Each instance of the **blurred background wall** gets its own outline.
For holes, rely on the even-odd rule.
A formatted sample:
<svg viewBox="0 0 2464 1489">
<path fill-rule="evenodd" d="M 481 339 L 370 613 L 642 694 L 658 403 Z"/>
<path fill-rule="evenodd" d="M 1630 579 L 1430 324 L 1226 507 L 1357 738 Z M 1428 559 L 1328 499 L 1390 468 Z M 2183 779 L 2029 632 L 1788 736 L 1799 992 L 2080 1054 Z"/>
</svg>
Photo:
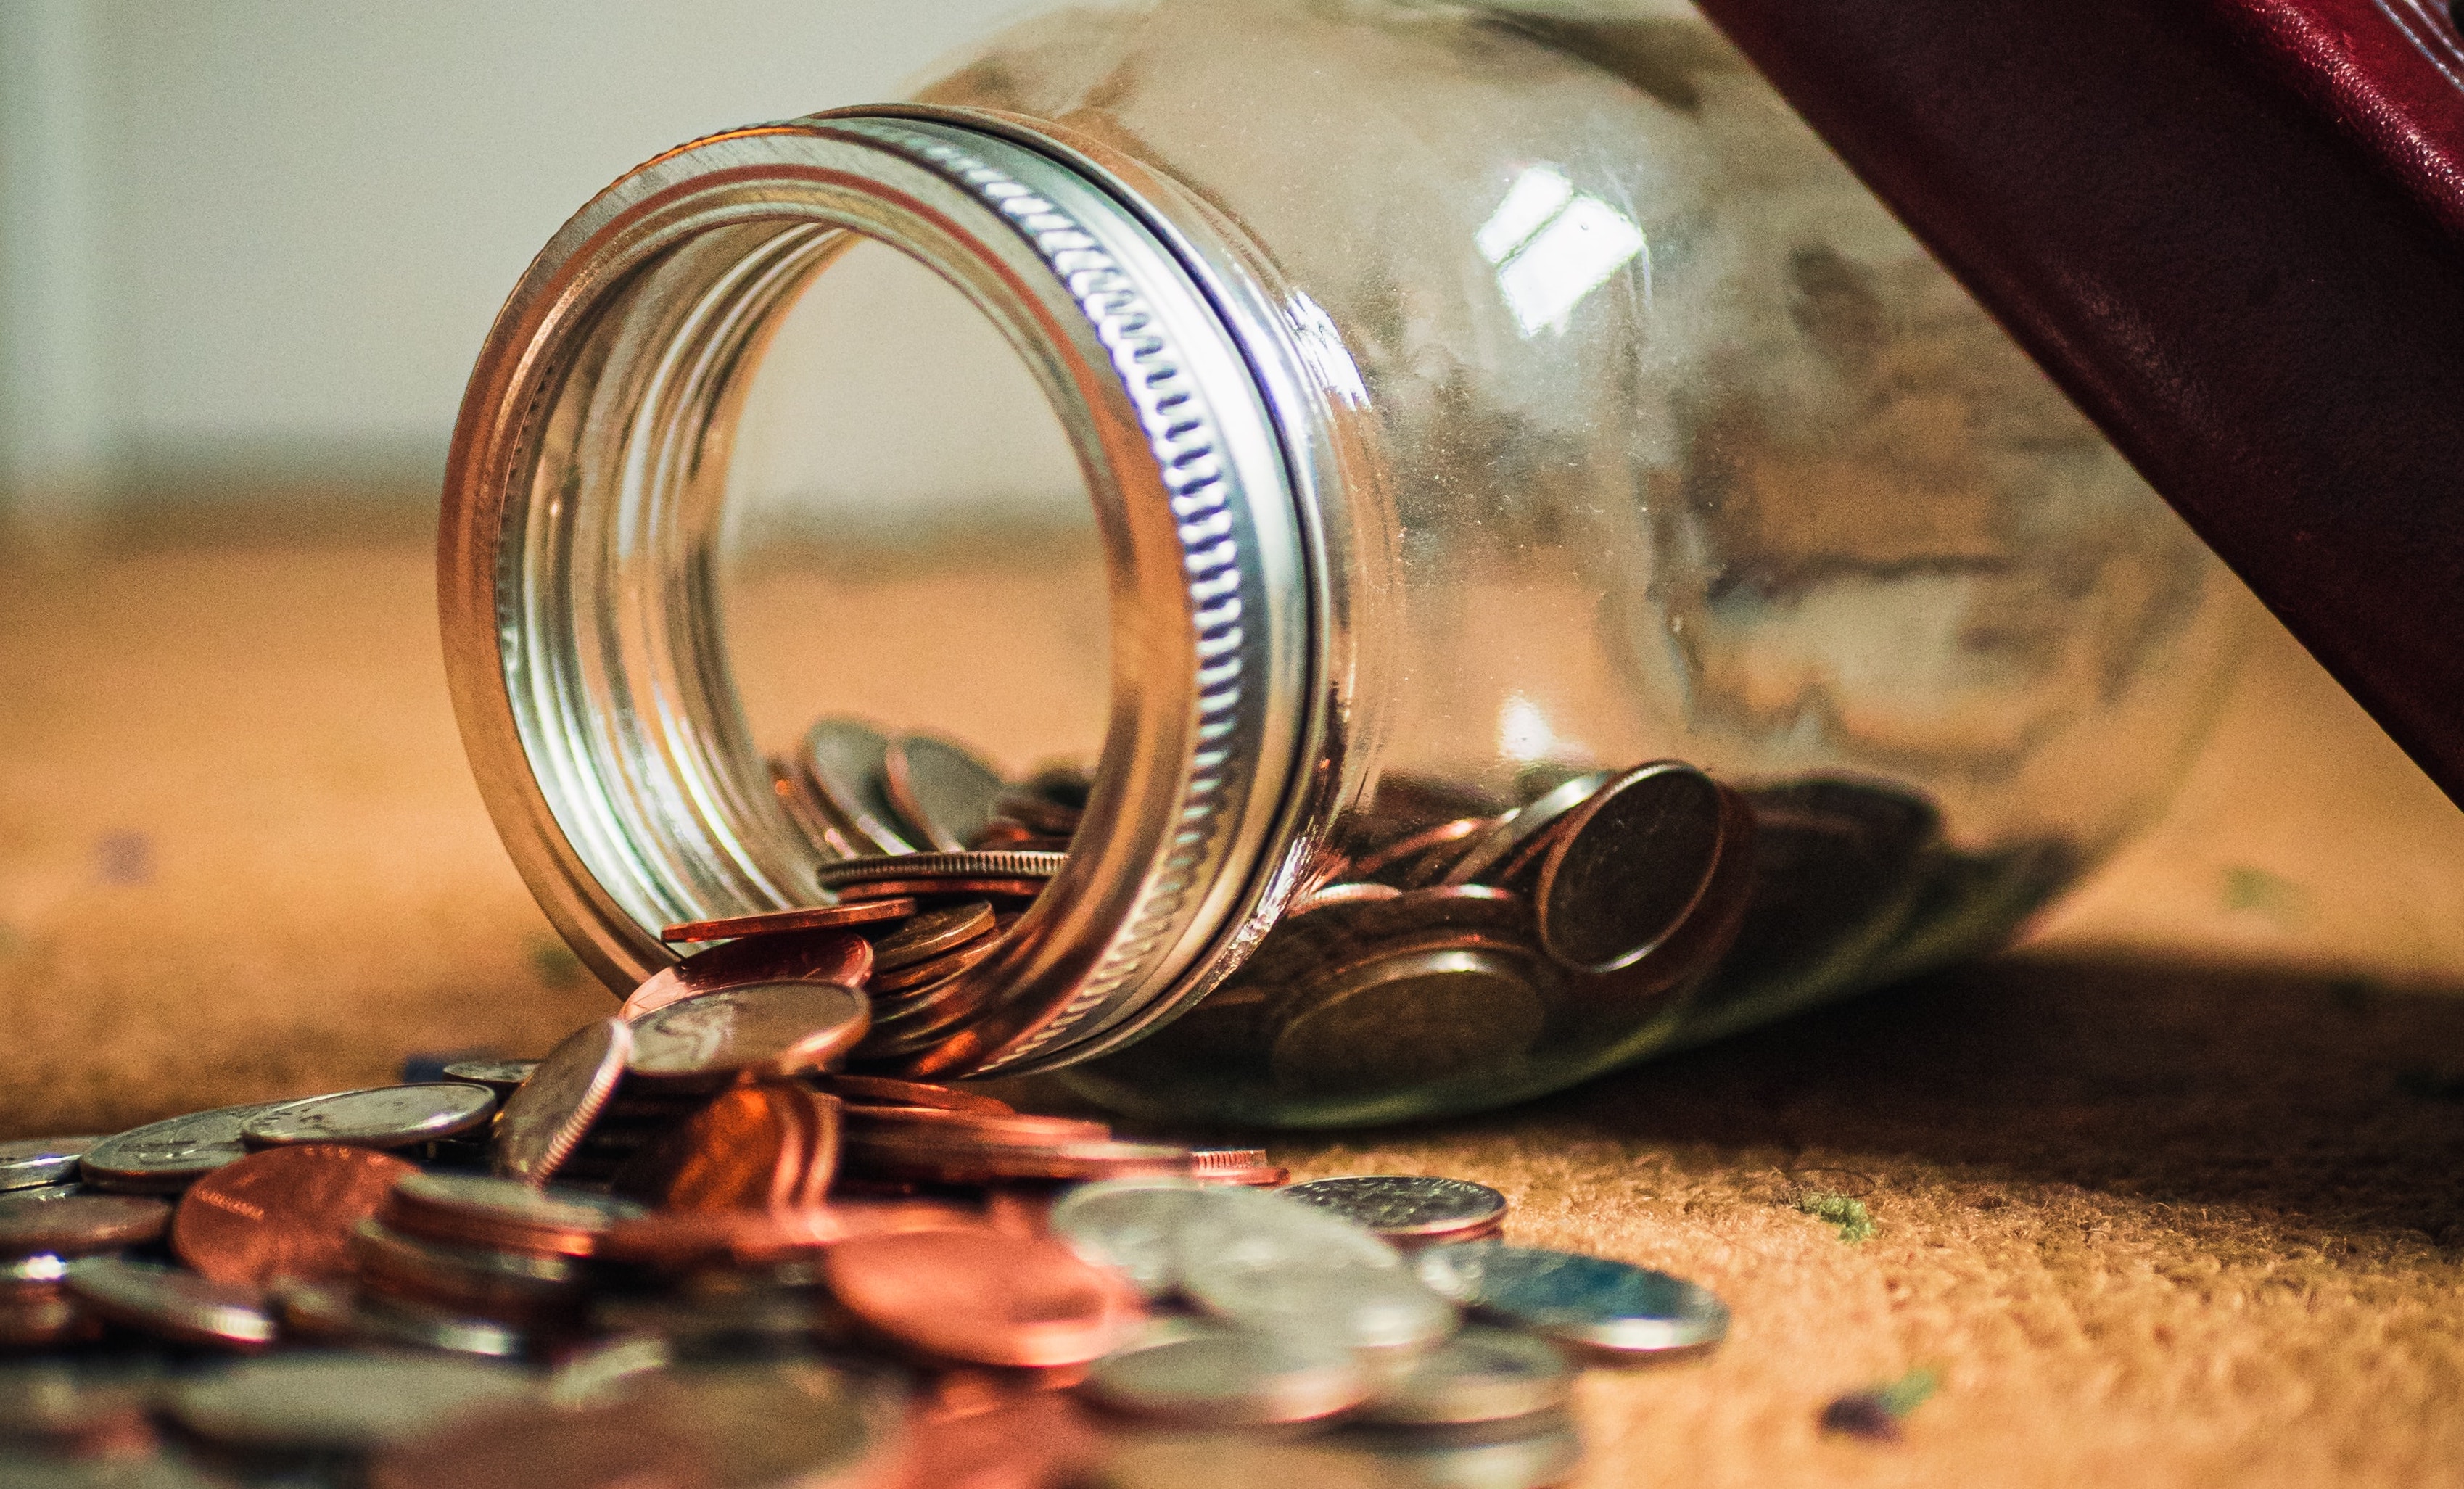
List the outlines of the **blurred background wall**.
<svg viewBox="0 0 2464 1489">
<path fill-rule="evenodd" d="M 469 0 L 0 0 L 0 499 L 21 516 L 315 494 L 352 500 L 432 501 L 464 380 L 493 315 L 532 253 L 602 185 L 664 147 L 715 129 L 896 96 L 939 56 L 1020 9 L 1018 0 L 533 0 L 517 5 Z"/>
</svg>

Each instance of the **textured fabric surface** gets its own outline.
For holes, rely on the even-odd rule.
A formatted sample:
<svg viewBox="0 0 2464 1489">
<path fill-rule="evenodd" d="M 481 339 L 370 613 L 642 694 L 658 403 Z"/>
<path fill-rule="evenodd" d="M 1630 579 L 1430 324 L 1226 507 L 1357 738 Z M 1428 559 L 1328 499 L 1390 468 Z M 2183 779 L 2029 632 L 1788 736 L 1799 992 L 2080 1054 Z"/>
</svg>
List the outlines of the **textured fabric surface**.
<svg viewBox="0 0 2464 1489">
<path fill-rule="evenodd" d="M 1717 1288 L 1736 1312 L 1728 1344 L 1698 1363 L 1592 1373 L 1582 1389 L 1594 1484 L 2412 1484 L 2464 1481 L 2464 1222 L 2453 1181 L 2464 1135 L 2464 822 L 2278 631 L 2263 627 L 2246 681 L 2171 818 L 2061 910 L 2022 952 L 1619 1075 L 1530 1107 L 1441 1127 L 1267 1141 L 1299 1172 L 1428 1171 L 1491 1182 L 1515 1200 L 1508 1236 L 1662 1265 Z M 411 542 L 171 547 L 140 541 L 0 577 L 0 1136 L 113 1128 L 180 1109 L 387 1081 L 409 1052 L 535 1053 L 609 1003 L 555 941 L 505 860 L 464 769 L 436 656 L 427 552 Z M 1894 1445 L 1823 1435 L 1824 1402 L 1925 1369 L 1941 1383 Z M 1848 1213 L 1826 1195 L 1861 1203 L 1872 1234 L 1857 1241 L 1806 1207 Z"/>
</svg>

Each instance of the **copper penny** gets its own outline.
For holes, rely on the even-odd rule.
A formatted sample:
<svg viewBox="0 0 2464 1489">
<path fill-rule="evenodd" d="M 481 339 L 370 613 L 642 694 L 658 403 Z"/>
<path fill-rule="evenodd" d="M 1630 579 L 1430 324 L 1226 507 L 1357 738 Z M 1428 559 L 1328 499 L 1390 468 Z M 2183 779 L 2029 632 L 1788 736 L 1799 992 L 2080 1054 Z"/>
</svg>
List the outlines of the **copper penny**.
<svg viewBox="0 0 2464 1489">
<path fill-rule="evenodd" d="M 362 1220 L 375 1214 L 396 1183 L 419 1171 L 412 1164 L 372 1149 L 317 1144 L 270 1149 L 210 1172 L 190 1188 L 181 1201 L 171 1225 L 172 1248 L 193 1269 L 212 1281 L 263 1286 L 281 1277 L 316 1281 L 349 1273 L 349 1236 Z"/>
<path fill-rule="evenodd" d="M 72 1193 L 55 1199 L 0 1194 L 0 1259 L 37 1256 L 75 1257 L 121 1249 L 149 1241 L 163 1235 L 171 1219 L 171 1207 L 161 1199 L 121 1195 Z"/>
<path fill-rule="evenodd" d="M 714 1089 L 746 1077 L 789 1076 L 820 1068 L 862 1039 L 869 1025 L 869 1004 L 862 993 L 835 984 L 787 981 L 732 988 L 692 997 L 647 1015 L 633 1026 L 634 1047 L 628 1071 L 636 1080 L 670 1089 Z"/>
<path fill-rule="evenodd" d="M 1398 897 L 1402 891 L 1392 885 L 1370 883 L 1338 883 L 1325 886 L 1296 899 L 1287 912 L 1287 917 L 1296 918 L 1330 907 L 1386 901 Z"/>
<path fill-rule="evenodd" d="M 1000 1115 L 1014 1114 L 1015 1108 L 994 1097 L 937 1083 L 913 1082 L 876 1076 L 832 1073 L 817 1078 L 823 1086 L 851 1106 L 922 1107 Z"/>
<path fill-rule="evenodd" d="M 618 1171 L 617 1192 L 665 1211 L 789 1209 L 799 1204 L 803 1177 L 813 1162 L 820 1138 L 818 1104 L 826 1100 L 793 1083 L 780 1082 L 737 1087 L 720 1096 Z M 832 1122 L 832 1165 L 835 1159 L 835 1126 Z"/>
<path fill-rule="evenodd" d="M 1033 900 L 1048 887 L 1049 880 L 1042 877 L 1017 876 L 977 876 L 962 878 L 936 879 L 923 878 L 861 882 L 847 885 L 836 890 L 842 903 L 860 903 L 879 899 L 965 895 Z"/>
<path fill-rule="evenodd" d="M 850 930 L 825 930 L 743 937 L 700 951 L 649 976 L 626 998 L 619 1015 L 628 1021 L 690 996 L 753 983 L 805 980 L 864 988 L 876 963 L 874 946 Z"/>
<path fill-rule="evenodd" d="M 959 1206 L 931 1200 L 842 1201 L 789 1210 L 662 1211 L 617 1224 L 603 1238 L 592 1259 L 663 1270 L 691 1270 L 719 1262 L 757 1267 L 803 1255 L 817 1255 L 823 1248 L 855 1237 L 927 1230 L 981 1228 L 981 1217 Z"/>
<path fill-rule="evenodd" d="M 870 1179 L 920 1184 L 959 1185 L 1082 1182 L 1137 1176 L 1188 1176 L 1190 1170 L 1189 1150 L 1170 1145 L 1104 1141 L 1013 1146 L 935 1137 L 849 1135 L 844 1160 L 849 1173 Z"/>
<path fill-rule="evenodd" d="M 397 1185 L 378 1215 L 383 1223 L 405 1234 L 451 1244 L 485 1246 L 538 1255 L 589 1256 L 598 1237 L 617 1221 L 641 1215 L 642 1207 L 629 1201 L 568 1190 L 534 1188 L 517 1181 L 472 1174 L 430 1172 L 409 1176 Z"/>
<path fill-rule="evenodd" d="M 896 995 L 931 986 L 980 963 L 1001 949 L 1003 938 L 986 933 L 930 958 L 887 972 L 877 972 L 869 987 L 877 1001 L 885 1001 Z"/>
<path fill-rule="evenodd" d="M 1495 827 L 1495 818 L 1468 817 L 1442 822 L 1412 832 L 1355 857 L 1347 871 L 1350 878 L 1371 881 L 1389 868 L 1397 868 L 1408 875 L 1426 868 L 1422 859 Z"/>
<path fill-rule="evenodd" d="M 787 909 L 669 926 L 660 932 L 660 940 L 672 943 L 714 941 L 791 931 L 837 929 L 900 919 L 915 912 L 916 905 L 893 897 L 867 896 L 863 902 Z"/>
<path fill-rule="evenodd" d="M 832 1293 L 853 1315 L 874 1329 L 937 1357 L 997 1366 L 1052 1367 L 1083 1364 L 1101 1357 L 1128 1334 L 1139 1316 L 1133 1298 L 1118 1281 L 1054 1239 L 1026 1240 L 987 1231 L 917 1231 L 855 1238 L 834 1245 L 825 1256 L 824 1272 Z"/>
<path fill-rule="evenodd" d="M 573 1153 L 612 1098 L 633 1052 L 633 1032 L 623 1019 L 612 1018 L 583 1026 L 558 1044 L 504 1104 L 492 1130 L 492 1165 L 497 1175 L 543 1184 Z"/>
<path fill-rule="evenodd" d="M 995 915 L 991 904 L 981 901 L 971 901 L 921 912 L 872 944 L 873 969 L 879 974 L 923 962 L 962 946 L 995 929 Z"/>
<path fill-rule="evenodd" d="M 1089 1120 L 943 1108 L 853 1105 L 847 1110 L 846 1119 L 850 1135 L 898 1134 L 922 1135 L 1023 1146 L 1040 1144 L 1054 1145 L 1110 1139 L 1112 1130 L 1104 1123 Z"/>
</svg>

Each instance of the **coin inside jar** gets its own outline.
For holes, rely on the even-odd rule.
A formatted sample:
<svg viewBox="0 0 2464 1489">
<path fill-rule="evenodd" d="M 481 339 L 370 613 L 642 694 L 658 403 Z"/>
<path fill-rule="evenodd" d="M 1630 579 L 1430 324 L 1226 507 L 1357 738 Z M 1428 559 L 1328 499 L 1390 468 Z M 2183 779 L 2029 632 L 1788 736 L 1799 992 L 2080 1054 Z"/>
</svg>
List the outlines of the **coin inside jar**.
<svg viewBox="0 0 2464 1489">
<path fill-rule="evenodd" d="M 1280 1192 L 1287 1197 L 1316 1206 L 1352 1221 L 1395 1245 L 1418 1245 L 1470 1238 L 1492 1233 L 1501 1225 L 1507 1210 L 1506 1196 L 1490 1187 L 1458 1179 L 1401 1175 L 1367 1175 L 1318 1179 L 1292 1185 Z"/>
<path fill-rule="evenodd" d="M 248 1119 L 241 1128 L 242 1141 L 252 1148 L 312 1143 L 332 1143 L 385 1149 L 410 1147 L 472 1131 L 486 1124 L 495 1108 L 496 1095 L 486 1087 L 458 1082 L 413 1084 L 343 1092 L 289 1103 Z"/>
<path fill-rule="evenodd" d="M 1719 784 L 1691 765 L 1663 761 L 1640 767 L 1606 785 L 1573 812 L 1544 861 L 1534 902 L 1540 943 L 1567 967 L 1593 974 L 1612 973 L 1639 960 L 1674 932 L 1702 899 L 1719 866 L 1728 836 L 1724 827 L 1733 814 Z"/>
<path fill-rule="evenodd" d="M 586 1024 L 560 1042 L 503 1105 L 492 1130 L 492 1164 L 497 1174 L 533 1183 L 542 1183 L 570 1157 L 611 1099 L 633 1053 L 633 1032 L 623 1019 L 610 1018 Z"/>
<path fill-rule="evenodd" d="M 1370 953 L 1328 970 L 1294 991 L 1268 1055 L 1276 1084 L 1296 1093 L 1344 1093 L 1430 1084 L 1454 1076 L 1494 1069 L 1532 1047 L 1545 1023 L 1546 1010 L 1529 961 L 1490 947 L 1438 947 Z"/>
<path fill-rule="evenodd" d="M 1708 1346 L 1725 1337 L 1730 1317 L 1727 1306 L 1700 1285 L 1669 1275 L 1609 1259 L 1489 1242 L 1434 1247 L 1420 1254 L 1416 1269 L 1432 1287 L 1481 1311 L 1569 1344 L 1619 1353 L 1654 1353 Z"/>
<path fill-rule="evenodd" d="M 807 732 L 796 764 L 822 813 L 870 855 L 913 853 L 916 845 L 896 826 L 897 813 L 885 793 L 884 772 L 890 741 L 883 734 L 859 720 L 827 717 L 815 723 Z"/>
<path fill-rule="evenodd" d="M 1533 850 L 1546 844 L 1552 830 L 1614 777 L 1603 770 L 1574 777 L 1498 820 L 1496 826 L 1473 841 L 1443 876 L 1441 883 L 1449 886 L 1481 883 L 1501 884 L 1515 876 L 1528 863 Z"/>
<path fill-rule="evenodd" d="M 205 1175 L 183 1195 L 171 1225 L 172 1249 L 197 1273 L 217 1282 L 263 1286 L 282 1277 L 315 1281 L 348 1271 L 350 1236 L 357 1223 L 375 1213 L 398 1181 L 418 1171 L 414 1165 L 375 1150 L 350 1146 L 313 1144 L 268 1149 Z"/>
<path fill-rule="evenodd" d="M 844 929 L 898 920 L 913 913 L 917 907 L 911 901 L 893 897 L 876 897 L 863 903 L 847 903 L 768 911 L 718 919 L 671 925 L 662 930 L 659 939 L 671 943 L 687 943 L 760 936 L 795 931 Z"/>
<path fill-rule="evenodd" d="M 929 735 L 910 734 L 893 741 L 885 753 L 882 777 L 885 794 L 913 837 L 941 851 L 966 851 L 991 819 L 1005 784 L 1000 774 L 972 754 L 950 741 Z"/>
<path fill-rule="evenodd" d="M 820 887 L 847 900 L 855 897 L 850 891 L 863 890 L 870 897 L 879 898 L 877 886 L 891 882 L 907 887 L 908 893 L 974 892 L 964 887 L 979 883 L 1044 882 L 1057 875 L 1067 861 L 1066 852 L 992 850 L 916 853 L 847 861 L 824 866 L 815 875 Z"/>
<path fill-rule="evenodd" d="M 862 1039 L 869 1021 L 865 996 L 841 985 L 800 981 L 750 985 L 694 996 L 654 1011 L 633 1025 L 634 1045 L 628 1070 L 637 1079 L 674 1088 L 715 1089 L 745 1076 L 786 1076 L 818 1069 Z"/>
<path fill-rule="evenodd" d="M 705 993 L 763 982 L 803 981 L 832 982 L 858 989 L 865 985 L 875 964 L 872 945 L 852 930 L 826 930 L 752 934 L 703 949 L 657 972 L 638 985 L 623 1003 L 619 1016 L 629 1021 L 679 1000 Z"/>
<path fill-rule="evenodd" d="M 971 901 L 921 912 L 872 943 L 872 964 L 876 973 L 889 973 L 929 960 L 967 944 L 995 929 L 995 912 L 988 902 Z"/>
</svg>

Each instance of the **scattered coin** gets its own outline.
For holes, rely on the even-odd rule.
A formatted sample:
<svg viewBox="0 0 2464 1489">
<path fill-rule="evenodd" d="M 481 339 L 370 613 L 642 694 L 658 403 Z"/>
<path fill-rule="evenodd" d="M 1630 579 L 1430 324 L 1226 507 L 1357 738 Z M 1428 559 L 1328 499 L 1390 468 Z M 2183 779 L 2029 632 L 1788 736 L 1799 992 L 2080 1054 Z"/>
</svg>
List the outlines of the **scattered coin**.
<svg viewBox="0 0 2464 1489">
<path fill-rule="evenodd" d="M 442 1072 L 445 1079 L 483 1085 L 502 1096 L 508 1094 L 529 1077 L 539 1062 L 534 1061 L 490 1059 L 453 1062 L 445 1065 Z"/>
<path fill-rule="evenodd" d="M 1557 1347 L 1529 1334 L 1476 1324 L 1413 1360 L 1399 1378 L 1387 1384 L 1359 1418 L 1372 1423 L 1411 1426 L 1481 1423 L 1520 1418 L 1567 1407 L 1576 1372 Z"/>
<path fill-rule="evenodd" d="M 204 1439 L 233 1448 L 349 1453 L 417 1438 L 478 1409 L 533 1399 L 541 1392 L 537 1377 L 517 1369 L 451 1357 L 329 1351 L 248 1360 L 176 1387 L 168 1395 L 169 1410 L 182 1425 Z"/>
<path fill-rule="evenodd" d="M 607 1018 L 584 1025 L 558 1044 L 511 1096 L 506 1098 L 492 1129 L 492 1164 L 496 1174 L 536 1184 L 545 1182 L 573 1153 L 611 1100 L 633 1054 L 632 1028 L 620 1018 Z"/>
<path fill-rule="evenodd" d="M 393 1149 L 412 1147 L 471 1132 L 486 1125 L 495 1109 L 496 1095 L 487 1087 L 455 1081 L 397 1085 L 336 1093 L 289 1103 L 251 1117 L 241 1127 L 242 1141 L 251 1148 L 314 1143 Z"/>
<path fill-rule="evenodd" d="M 1581 1465 L 1584 1446 L 1570 1412 L 1559 1410 L 1485 1427 L 1388 1426 L 1370 1424 L 1343 1427 L 1327 1438 L 1331 1444 L 1364 1453 L 1396 1482 L 1459 1489 L 1545 1489 L 1571 1481 Z"/>
<path fill-rule="evenodd" d="M 216 1170 L 192 1185 L 181 1199 L 170 1228 L 172 1246 L 183 1261 L 212 1282 L 262 1287 L 283 1278 L 312 1281 L 341 1275 L 350 1269 L 349 1242 L 353 1229 L 379 1208 L 397 1182 L 418 1171 L 414 1165 L 369 1148 L 312 1144 L 270 1149 Z"/>
<path fill-rule="evenodd" d="M 1418 1258 L 1418 1274 L 1435 1289 L 1479 1311 L 1570 1344 L 1620 1353 L 1652 1353 L 1708 1346 L 1725 1337 L 1730 1318 L 1727 1306 L 1702 1286 L 1665 1274 L 1608 1259 L 1489 1242 L 1430 1248 Z"/>
<path fill-rule="evenodd" d="M 274 1341 L 277 1329 L 259 1288 L 217 1282 L 178 1267 L 114 1257 L 91 1257 L 73 1263 L 67 1270 L 66 1286 L 81 1304 L 107 1321 L 175 1342 L 235 1348 L 258 1348 Z"/>
<path fill-rule="evenodd" d="M 993 931 L 996 918 L 991 904 L 981 901 L 969 901 L 919 913 L 872 944 L 872 962 L 875 973 L 885 974 L 933 959 Z"/>
<path fill-rule="evenodd" d="M 1202 1323 L 1172 1322 L 1094 1362 L 1083 1389 L 1102 1405 L 1130 1415 L 1193 1427 L 1256 1427 L 1315 1421 L 1355 1407 L 1372 1393 L 1372 1378 L 1352 1351 L 1332 1345 L 1274 1336 Z"/>
<path fill-rule="evenodd" d="M 1006 786 L 1000 773 L 961 747 L 932 735 L 909 734 L 892 742 L 884 755 L 883 789 L 912 839 L 939 851 L 963 852 L 986 827 Z"/>
<path fill-rule="evenodd" d="M 851 930 L 776 932 L 749 935 L 703 949 L 650 975 L 626 998 L 619 1015 L 629 1021 L 686 997 L 756 983 L 796 981 L 830 982 L 855 988 L 865 987 L 875 962 L 872 945 Z"/>
<path fill-rule="evenodd" d="M 105 1139 L 103 1135 L 84 1135 L 68 1137 L 19 1140 L 0 1144 L 0 1193 L 52 1185 L 76 1179 L 81 1155 Z"/>
<path fill-rule="evenodd" d="M 1504 1194 L 1486 1186 L 1457 1179 L 1398 1175 L 1373 1175 L 1317 1179 L 1290 1186 L 1280 1192 L 1286 1196 L 1339 1215 L 1393 1244 L 1412 1246 L 1485 1237 L 1500 1228 L 1507 1207 Z"/>
<path fill-rule="evenodd" d="M 161 1237 L 171 1222 L 171 1207 L 160 1199 L 110 1194 L 73 1194 L 43 1200 L 14 1193 L 0 1196 L 0 1259 L 20 1259 L 37 1256 L 82 1257 L 142 1244 Z"/>
<path fill-rule="evenodd" d="M 1042 1368 L 1082 1365 L 1101 1357 L 1122 1340 L 1135 1320 L 1133 1295 L 1117 1281 L 1054 1239 L 1023 1242 L 984 1230 L 905 1232 L 851 1238 L 827 1250 L 823 1268 L 832 1295 L 873 1329 L 940 1357 L 987 1365 Z"/>
<path fill-rule="evenodd" d="M 898 898 L 876 898 L 868 901 L 777 910 L 719 919 L 670 925 L 660 932 L 660 940 L 672 943 L 714 941 L 796 931 L 846 929 L 863 925 L 900 920 L 915 912 L 916 907 L 912 901 Z"/>
<path fill-rule="evenodd" d="M 79 1161 L 83 1182 L 103 1190 L 147 1193 L 176 1193 L 205 1173 L 247 1155 L 241 1130 L 249 1121 L 288 1102 L 228 1106 L 168 1119 L 109 1136 L 87 1151 Z"/>
<path fill-rule="evenodd" d="M 1177 1292 L 1179 1282 L 1177 1254 L 1182 1231 L 1201 1208 L 1216 1201 L 1216 1191 L 1194 1178 L 1149 1176 L 1089 1183 L 1072 1190 L 1055 1204 L 1048 1218 L 1049 1229 L 1084 1259 L 1117 1272 L 1150 1301 Z"/>
<path fill-rule="evenodd" d="M 794 1075 L 820 1068 L 863 1039 L 869 1017 L 864 996 L 837 984 L 788 981 L 732 988 L 693 997 L 652 1012 L 633 1026 L 633 1047 L 628 1071 L 634 1079 L 672 1089 L 716 1089 L 742 1078 Z"/>
<path fill-rule="evenodd" d="M 1437 1345 L 1452 1334 L 1460 1323 L 1457 1307 L 1402 1268 L 1360 1266 L 1244 1267 L 1235 1259 L 1194 1261 L 1183 1259 L 1182 1290 L 1204 1310 L 1235 1325 L 1285 1339 L 1315 1342 L 1379 1356 L 1407 1357 Z"/>
<path fill-rule="evenodd" d="M 588 1256 L 600 1235 L 617 1222 L 645 1213 L 635 1202 L 574 1190 L 535 1188 L 517 1181 L 469 1174 L 428 1172 L 408 1177 L 396 1186 L 378 1217 L 387 1226 L 409 1235 L 451 1244 L 472 1244 L 539 1255 Z"/>
</svg>

